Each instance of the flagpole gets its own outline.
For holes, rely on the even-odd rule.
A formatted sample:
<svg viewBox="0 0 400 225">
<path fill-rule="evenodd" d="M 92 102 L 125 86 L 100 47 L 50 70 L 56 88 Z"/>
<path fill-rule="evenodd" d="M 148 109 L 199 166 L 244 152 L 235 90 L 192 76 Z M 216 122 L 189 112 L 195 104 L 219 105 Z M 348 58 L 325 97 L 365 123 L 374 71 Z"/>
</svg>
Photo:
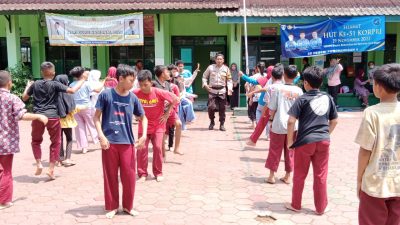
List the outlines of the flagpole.
<svg viewBox="0 0 400 225">
<path fill-rule="evenodd" d="M 245 51 L 245 70 L 247 75 L 249 75 L 249 66 L 248 49 L 248 42 L 247 25 L 247 11 L 246 0 L 243 0 L 243 8 L 244 14 L 243 12 L 244 29 L 244 33 Z M 239 107 L 240 105 L 240 79 L 239 81 Z M 246 104 L 247 106 L 247 102 L 246 100 Z"/>
<path fill-rule="evenodd" d="M 243 0 L 243 8 L 244 12 L 243 16 L 244 22 L 244 32 L 245 50 L 245 56 L 246 70 L 246 74 L 249 75 L 249 66 L 248 49 L 248 42 L 247 25 L 247 13 L 246 0 Z"/>
</svg>

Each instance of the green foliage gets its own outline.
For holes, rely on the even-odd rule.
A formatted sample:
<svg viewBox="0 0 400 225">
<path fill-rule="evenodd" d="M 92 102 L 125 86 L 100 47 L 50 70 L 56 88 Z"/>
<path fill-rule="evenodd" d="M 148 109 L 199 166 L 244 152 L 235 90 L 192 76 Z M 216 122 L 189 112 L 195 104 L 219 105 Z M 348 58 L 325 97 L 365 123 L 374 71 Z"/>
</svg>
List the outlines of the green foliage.
<svg viewBox="0 0 400 225">
<path fill-rule="evenodd" d="M 13 84 L 11 92 L 21 98 L 27 84 L 28 80 L 32 80 L 33 76 L 31 72 L 30 67 L 26 66 L 21 63 L 11 68 L 7 68 L 7 71 L 11 72 L 10 73 L 12 78 Z M 32 105 L 31 100 L 29 100 L 29 101 L 25 103 L 27 108 L 27 109 L 31 111 Z"/>
</svg>

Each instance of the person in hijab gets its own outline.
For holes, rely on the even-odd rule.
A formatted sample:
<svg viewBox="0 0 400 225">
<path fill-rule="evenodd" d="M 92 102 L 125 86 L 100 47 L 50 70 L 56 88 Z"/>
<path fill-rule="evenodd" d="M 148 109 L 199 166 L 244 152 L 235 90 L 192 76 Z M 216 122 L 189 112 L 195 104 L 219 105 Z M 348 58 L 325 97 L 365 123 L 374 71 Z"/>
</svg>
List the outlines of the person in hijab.
<svg viewBox="0 0 400 225">
<path fill-rule="evenodd" d="M 64 139 L 61 135 L 61 144 L 59 156 L 59 161 L 58 165 L 62 164 L 67 167 L 70 166 L 75 165 L 71 160 L 72 146 L 73 142 L 72 133 L 72 128 L 77 127 L 77 122 L 74 117 L 74 115 L 76 112 L 76 105 L 73 98 L 73 94 L 63 93 L 59 93 L 58 98 L 58 108 L 59 114 L 61 118 L 60 121 L 62 130 L 62 134 L 64 134 L 66 139 L 66 147 L 64 151 Z M 68 76 L 64 74 L 55 76 L 55 81 L 57 81 L 67 86 L 68 86 L 69 82 Z"/>
<path fill-rule="evenodd" d="M 230 107 L 233 111 L 233 108 L 238 107 L 239 99 L 239 86 L 240 80 L 238 74 L 239 70 L 238 72 L 237 64 L 236 63 L 232 63 L 230 67 L 231 75 L 232 75 L 233 87 L 233 93 L 230 99 Z"/>
<path fill-rule="evenodd" d="M 354 90 L 356 95 L 363 101 L 362 106 L 364 107 L 368 107 L 368 98 L 370 93 L 368 89 L 364 86 L 368 83 L 369 83 L 369 80 L 364 81 L 365 73 L 363 69 L 361 67 L 357 72 L 357 74 L 354 83 Z"/>
<path fill-rule="evenodd" d="M 117 71 L 116 67 L 110 67 L 108 70 L 108 71 L 105 84 L 104 83 L 105 89 L 109 89 L 114 88 L 117 86 L 118 82 L 118 80 L 116 78 L 116 71 Z"/>
<path fill-rule="evenodd" d="M 88 81 L 94 87 L 104 87 L 105 84 L 101 82 L 100 83 L 101 71 L 97 70 L 92 70 L 89 72 Z M 90 109 L 92 110 L 92 114 L 93 116 L 95 111 L 95 107 L 99 94 L 100 94 L 102 90 L 100 90 L 100 92 L 92 92 L 90 95 L 90 103 L 91 101 L 89 108 Z"/>
</svg>

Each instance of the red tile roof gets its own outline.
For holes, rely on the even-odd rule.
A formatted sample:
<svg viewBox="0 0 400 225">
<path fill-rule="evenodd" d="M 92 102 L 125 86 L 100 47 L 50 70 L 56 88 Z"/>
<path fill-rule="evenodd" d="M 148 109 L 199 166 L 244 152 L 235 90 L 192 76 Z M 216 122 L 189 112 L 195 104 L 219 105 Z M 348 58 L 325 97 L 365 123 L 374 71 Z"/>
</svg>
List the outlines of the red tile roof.
<svg viewBox="0 0 400 225">
<path fill-rule="evenodd" d="M 124 11 L 131 10 L 137 11 L 150 10 L 173 10 L 196 9 L 200 9 L 204 10 L 209 9 L 213 10 L 220 9 L 236 9 L 240 6 L 237 0 L 158 0 L 0 0 L 0 11 L 68 11 L 99 11 L 120 10 Z"/>
<path fill-rule="evenodd" d="M 373 15 L 400 15 L 400 0 L 247 0 L 246 7 L 247 5 L 247 16 L 272 17 L 304 16 L 350 16 Z M 243 16 L 244 12 L 242 4 L 239 10 L 218 10 L 217 16 Z M 239 0 L 240 4 L 243 1 Z"/>
</svg>

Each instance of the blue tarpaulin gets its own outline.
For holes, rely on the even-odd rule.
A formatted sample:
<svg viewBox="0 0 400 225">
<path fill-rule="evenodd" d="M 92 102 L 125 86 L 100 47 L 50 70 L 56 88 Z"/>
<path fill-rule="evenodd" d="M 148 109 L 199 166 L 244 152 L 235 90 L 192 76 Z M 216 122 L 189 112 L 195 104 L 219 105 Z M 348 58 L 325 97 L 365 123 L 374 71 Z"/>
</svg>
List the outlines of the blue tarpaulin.
<svg viewBox="0 0 400 225">
<path fill-rule="evenodd" d="M 384 50 L 385 44 L 385 16 L 366 16 L 364 17 L 338 17 L 317 23 L 305 25 L 289 24 L 281 25 L 281 46 L 283 58 L 294 58 L 321 55 L 350 52 L 359 52 L 379 50 Z"/>
</svg>

